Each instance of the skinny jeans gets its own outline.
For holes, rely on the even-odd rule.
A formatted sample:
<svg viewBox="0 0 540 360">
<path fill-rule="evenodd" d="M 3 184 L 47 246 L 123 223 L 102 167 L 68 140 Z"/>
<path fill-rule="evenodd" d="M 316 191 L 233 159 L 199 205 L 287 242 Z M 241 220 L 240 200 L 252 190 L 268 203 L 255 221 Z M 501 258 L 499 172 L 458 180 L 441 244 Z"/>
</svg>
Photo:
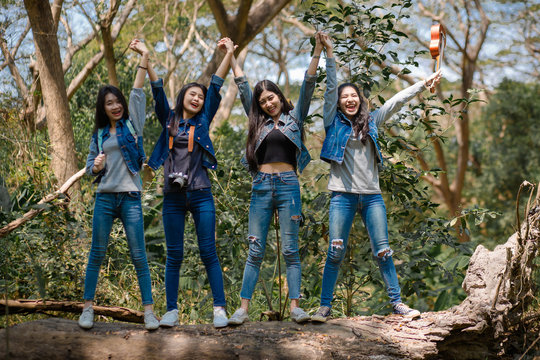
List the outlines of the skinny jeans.
<svg viewBox="0 0 540 360">
<path fill-rule="evenodd" d="M 92 233 L 92 243 L 86 270 L 84 296 L 84 300 L 94 300 L 95 292 L 100 268 L 105 256 L 114 219 L 118 217 L 122 221 L 130 252 L 131 259 L 136 271 L 143 305 L 153 304 L 151 289 L 151 278 L 147 260 L 144 237 L 143 216 L 140 192 L 100 193 L 96 193 L 93 218 Z"/>
<path fill-rule="evenodd" d="M 296 299 L 300 298 L 301 270 L 298 241 L 299 227 L 301 220 L 301 202 L 298 178 L 294 170 L 272 174 L 260 172 L 253 178 L 249 217 L 248 233 L 249 252 L 244 271 L 241 293 L 241 298 L 251 299 L 253 293 L 258 280 L 260 268 L 265 252 L 267 236 L 274 210 L 278 212 L 282 247 L 281 251 L 285 260 L 288 286 L 290 299 Z"/>
<path fill-rule="evenodd" d="M 345 256 L 349 235 L 355 215 L 359 211 L 370 238 L 372 253 L 378 264 L 391 304 L 396 304 L 401 302 L 400 288 L 396 271 L 392 256 L 393 251 L 389 248 L 386 208 L 381 194 L 357 194 L 333 191 L 331 197 L 329 215 L 329 231 L 330 241 L 323 276 L 321 296 L 321 306 L 331 307 L 331 304 L 340 266 Z"/>
<path fill-rule="evenodd" d="M 193 191 L 169 192 L 164 194 L 163 209 L 163 221 L 166 240 L 167 252 L 165 275 L 166 299 L 167 311 L 177 309 L 180 270 L 184 257 L 184 241 L 185 219 L 188 210 L 192 214 L 194 221 L 200 255 L 206 270 L 214 301 L 214 306 L 226 306 L 222 270 L 216 251 L 215 232 L 215 206 L 210 187 Z"/>
</svg>

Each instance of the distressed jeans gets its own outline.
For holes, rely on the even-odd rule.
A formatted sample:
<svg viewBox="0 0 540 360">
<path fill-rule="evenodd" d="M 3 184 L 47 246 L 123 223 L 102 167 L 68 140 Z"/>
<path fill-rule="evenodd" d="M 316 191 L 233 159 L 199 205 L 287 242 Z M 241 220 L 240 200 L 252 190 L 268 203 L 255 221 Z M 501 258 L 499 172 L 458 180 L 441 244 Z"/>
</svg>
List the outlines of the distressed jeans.
<svg viewBox="0 0 540 360">
<path fill-rule="evenodd" d="M 331 304 L 340 266 L 345 256 L 349 235 L 356 212 L 359 211 L 367 230 L 370 239 L 372 252 L 377 261 L 391 304 L 396 304 L 401 302 L 400 288 L 392 256 L 392 251 L 389 246 L 387 224 L 386 208 L 382 196 L 378 194 L 357 194 L 341 192 L 333 192 L 331 197 L 329 215 L 329 230 L 330 242 L 323 274 L 321 297 L 321 306 L 331 307 Z"/>
<path fill-rule="evenodd" d="M 249 227 L 248 232 L 249 252 L 244 271 L 241 293 L 241 298 L 251 299 L 255 287 L 258 280 L 260 268 L 265 252 L 267 235 L 275 208 L 278 212 L 281 236 L 282 252 L 285 261 L 290 300 L 300 298 L 301 270 L 298 242 L 299 227 L 301 219 L 301 200 L 298 179 L 294 171 L 285 172 L 272 174 L 259 172 L 253 180 L 249 216 Z"/>
<path fill-rule="evenodd" d="M 119 217 L 123 224 L 130 252 L 131 259 L 134 265 L 137 274 L 143 305 L 153 304 L 151 289 L 151 278 L 147 260 L 144 236 L 143 217 L 140 192 L 121 192 L 119 193 L 97 193 L 95 200 L 92 233 L 92 243 L 87 266 L 85 279 L 84 300 L 94 300 L 98 277 L 101 265 L 104 259 L 114 219 Z"/>
<path fill-rule="evenodd" d="M 210 188 L 200 189 L 200 190 L 165 193 L 163 204 L 163 221 L 166 240 L 167 252 L 165 275 L 166 301 L 167 311 L 177 309 L 180 271 L 184 256 L 184 240 L 185 218 L 188 211 L 192 213 L 195 225 L 200 256 L 206 270 L 214 300 L 214 306 L 226 306 L 222 270 L 216 251 L 215 232 L 215 208 L 213 196 Z"/>
</svg>

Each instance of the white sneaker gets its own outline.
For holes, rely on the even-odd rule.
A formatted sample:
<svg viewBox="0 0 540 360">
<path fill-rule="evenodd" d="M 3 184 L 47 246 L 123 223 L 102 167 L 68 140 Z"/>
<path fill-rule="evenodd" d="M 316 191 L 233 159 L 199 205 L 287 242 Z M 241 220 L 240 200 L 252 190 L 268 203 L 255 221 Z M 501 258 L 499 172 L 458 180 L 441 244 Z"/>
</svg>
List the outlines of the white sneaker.
<svg viewBox="0 0 540 360">
<path fill-rule="evenodd" d="M 154 330 L 158 328 L 160 324 L 159 321 L 155 315 L 152 310 L 145 310 L 144 314 L 144 318 L 145 328 L 148 330 Z"/>
<path fill-rule="evenodd" d="M 165 313 L 159 323 L 159 326 L 164 327 L 172 327 L 178 325 L 178 311 L 176 308 Z"/>
<path fill-rule="evenodd" d="M 226 313 L 224 307 L 219 306 L 215 306 L 213 312 L 213 321 L 214 327 L 218 328 L 225 327 L 228 325 L 228 321 Z"/>
<path fill-rule="evenodd" d="M 402 303 L 398 303 L 398 304 L 393 305 L 393 313 L 396 314 L 401 315 L 407 318 L 413 319 L 417 317 L 420 317 L 421 313 L 417 310 L 413 309 Z"/>
<path fill-rule="evenodd" d="M 247 320 L 249 320 L 249 316 L 247 312 L 247 311 L 242 308 L 238 308 L 234 313 L 228 321 L 229 326 L 230 325 L 238 325 L 242 324 Z"/>
<path fill-rule="evenodd" d="M 306 312 L 299 307 L 295 307 L 291 312 L 290 315 L 291 319 L 297 323 L 303 323 L 309 321 L 311 318 Z"/>
<path fill-rule="evenodd" d="M 91 306 L 84 309 L 83 310 L 78 322 L 80 327 L 85 329 L 89 329 L 93 327 L 94 312 L 92 306 Z"/>
</svg>

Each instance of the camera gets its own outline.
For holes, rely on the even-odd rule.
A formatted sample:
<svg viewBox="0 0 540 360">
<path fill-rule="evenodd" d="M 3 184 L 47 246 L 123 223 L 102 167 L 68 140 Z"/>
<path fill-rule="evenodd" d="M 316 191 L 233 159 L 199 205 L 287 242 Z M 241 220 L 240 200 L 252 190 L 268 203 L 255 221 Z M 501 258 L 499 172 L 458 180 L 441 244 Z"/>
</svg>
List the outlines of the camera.
<svg viewBox="0 0 540 360">
<path fill-rule="evenodd" d="M 171 181 L 173 185 L 176 184 L 181 188 L 187 185 L 188 177 L 188 175 L 181 172 L 173 172 L 175 173 L 170 173 L 169 176 L 168 176 Z"/>
</svg>

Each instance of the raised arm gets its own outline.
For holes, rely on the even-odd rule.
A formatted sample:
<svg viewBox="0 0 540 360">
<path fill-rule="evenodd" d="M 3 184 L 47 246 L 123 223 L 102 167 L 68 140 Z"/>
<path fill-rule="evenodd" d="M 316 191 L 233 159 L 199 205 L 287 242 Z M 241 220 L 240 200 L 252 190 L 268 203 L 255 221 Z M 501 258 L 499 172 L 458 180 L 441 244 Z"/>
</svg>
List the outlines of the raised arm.
<svg viewBox="0 0 540 360">
<path fill-rule="evenodd" d="M 295 110 L 296 118 L 300 127 L 303 126 L 303 122 L 307 115 L 308 114 L 311 100 L 315 87 L 317 69 L 320 57 L 323 47 L 321 40 L 321 33 L 319 32 L 315 34 L 315 42 L 314 52 L 304 78 L 299 97 Z"/>
<path fill-rule="evenodd" d="M 144 43 L 137 39 L 133 39 L 128 47 L 140 55 L 139 65 L 137 67 L 137 71 L 132 90 L 130 93 L 129 105 L 128 103 L 130 118 L 139 136 L 142 136 L 146 117 L 145 111 L 146 103 L 146 97 L 142 88 L 144 84 L 144 80 L 146 76 L 148 64 L 149 52 Z"/>
<path fill-rule="evenodd" d="M 372 113 L 372 115 L 378 127 L 387 120 L 394 114 L 402 108 L 404 104 L 405 104 L 418 94 L 424 91 L 426 88 L 435 86 L 439 82 L 442 76 L 441 69 L 422 81 L 420 81 L 413 85 L 399 92 L 386 102 L 377 110 Z"/>
<path fill-rule="evenodd" d="M 216 71 L 216 75 L 223 79 L 225 78 L 228 71 L 229 65 L 231 64 L 231 60 L 234 56 L 234 50 L 238 47 L 234 45 L 234 44 L 230 38 L 227 37 L 222 39 L 218 42 L 218 49 L 224 52 L 224 57 L 220 65 Z"/>
<path fill-rule="evenodd" d="M 144 80 L 147 72 L 148 66 L 149 51 L 148 50 L 144 43 L 137 39 L 133 39 L 128 47 L 140 55 L 140 59 L 135 79 L 134 81 L 133 88 L 142 88 L 144 84 Z"/>
<path fill-rule="evenodd" d="M 337 78 L 336 63 L 333 54 L 333 46 L 329 36 L 323 33 L 321 35 L 321 41 L 326 51 L 326 90 L 324 95 L 323 116 L 323 121 L 325 130 L 331 125 L 335 118 L 337 111 L 337 103 L 338 99 L 337 88 Z"/>
</svg>

